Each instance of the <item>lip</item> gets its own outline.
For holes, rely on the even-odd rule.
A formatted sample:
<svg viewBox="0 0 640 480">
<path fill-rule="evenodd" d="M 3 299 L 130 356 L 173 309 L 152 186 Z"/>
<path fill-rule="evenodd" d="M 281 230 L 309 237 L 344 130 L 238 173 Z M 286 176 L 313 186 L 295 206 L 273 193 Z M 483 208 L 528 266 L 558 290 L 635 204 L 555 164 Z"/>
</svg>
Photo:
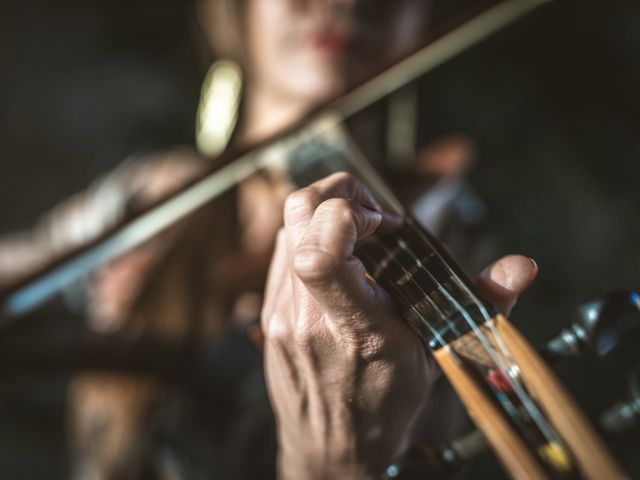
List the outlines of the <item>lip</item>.
<svg viewBox="0 0 640 480">
<path fill-rule="evenodd" d="M 315 51 L 336 56 L 343 55 L 351 45 L 353 40 L 353 35 L 347 32 L 331 31 L 319 31 L 312 34 L 308 37 L 308 44 Z"/>
</svg>

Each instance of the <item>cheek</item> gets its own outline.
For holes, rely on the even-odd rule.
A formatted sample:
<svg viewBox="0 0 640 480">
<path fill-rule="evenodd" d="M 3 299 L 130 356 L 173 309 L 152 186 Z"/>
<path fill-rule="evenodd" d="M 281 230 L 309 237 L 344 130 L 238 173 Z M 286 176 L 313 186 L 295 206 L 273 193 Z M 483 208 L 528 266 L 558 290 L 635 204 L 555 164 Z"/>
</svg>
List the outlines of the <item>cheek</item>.
<svg viewBox="0 0 640 480">
<path fill-rule="evenodd" d="M 279 7 L 282 2 L 274 1 L 271 9 L 269 0 L 254 0 L 248 2 L 247 13 L 246 44 L 246 51 L 248 68 L 254 77 L 261 77 L 270 70 L 270 65 L 279 63 L 280 50 L 279 46 L 282 42 L 282 32 L 273 27 L 283 22 L 283 13 Z"/>
<path fill-rule="evenodd" d="M 254 69 L 254 79 L 260 83 L 260 88 L 267 89 L 272 93 L 282 97 L 299 101 L 305 101 L 312 104 L 326 100 L 342 92 L 345 85 L 343 70 L 339 62 L 328 59 L 322 58 L 295 44 L 288 44 L 286 39 L 281 43 L 274 43 L 269 51 L 263 48 L 263 56 L 255 58 Z"/>
</svg>

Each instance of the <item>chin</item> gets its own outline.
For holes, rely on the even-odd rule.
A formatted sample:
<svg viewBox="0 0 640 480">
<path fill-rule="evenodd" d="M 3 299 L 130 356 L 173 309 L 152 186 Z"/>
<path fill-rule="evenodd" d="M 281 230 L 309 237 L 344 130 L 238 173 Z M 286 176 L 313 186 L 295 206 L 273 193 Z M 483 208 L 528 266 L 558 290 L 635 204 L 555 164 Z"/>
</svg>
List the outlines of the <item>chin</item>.
<svg viewBox="0 0 640 480">
<path fill-rule="evenodd" d="M 329 64 L 311 65 L 307 64 L 306 66 L 296 65 L 297 68 L 288 69 L 286 76 L 281 76 L 281 85 L 292 97 L 296 97 L 307 102 L 312 105 L 325 102 L 334 98 L 344 93 L 348 83 L 343 73 L 341 68 L 334 64 Z"/>
<path fill-rule="evenodd" d="M 324 78 L 312 77 L 301 81 L 295 85 L 296 93 L 300 98 L 304 98 L 311 104 L 318 104 L 326 102 L 344 93 L 346 86 L 346 82 L 341 78 Z"/>
</svg>

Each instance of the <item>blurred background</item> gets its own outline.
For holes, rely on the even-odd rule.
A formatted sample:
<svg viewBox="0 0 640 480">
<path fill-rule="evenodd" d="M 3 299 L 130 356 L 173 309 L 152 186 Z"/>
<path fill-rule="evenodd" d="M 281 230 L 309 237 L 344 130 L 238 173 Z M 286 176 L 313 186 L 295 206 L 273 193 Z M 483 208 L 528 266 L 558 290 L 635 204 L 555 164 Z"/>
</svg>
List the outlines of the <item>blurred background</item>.
<svg viewBox="0 0 640 480">
<path fill-rule="evenodd" d="M 477 145 L 477 160 L 469 180 L 486 208 L 488 228 L 499 241 L 499 252 L 520 252 L 535 258 L 540 267 L 540 278 L 514 311 L 513 320 L 535 345 L 541 345 L 570 320 L 576 306 L 616 288 L 640 288 L 640 225 L 638 221 L 640 164 L 640 4 L 635 0 L 568 0 L 554 2 L 421 79 L 421 132 L 425 142 L 453 132 L 467 135 Z M 194 142 L 195 114 L 205 65 L 191 2 L 175 0 L 84 1 L 3 0 L 0 21 L 0 235 L 33 226 L 40 215 L 131 155 Z M 0 384 L 0 477 L 17 479 L 64 478 L 68 472 L 63 419 L 66 372 L 30 372 L 29 376 L 12 374 L 10 365 L 0 365 L 0 372 L 8 371 Z M 559 373 L 589 415 L 595 417 L 625 395 L 626 374 L 638 363 L 637 348 L 627 348 L 600 360 L 593 355 L 561 365 Z M 63 323 L 79 321 L 61 307 L 28 318 L 18 327 L 24 330 L 46 327 L 54 335 L 64 335 Z M 637 434 L 608 439 L 630 472 L 640 477 Z M 472 478 L 499 478 L 494 460 L 480 460 Z M 471 2 L 453 2 L 442 9 L 442 19 Z"/>
</svg>

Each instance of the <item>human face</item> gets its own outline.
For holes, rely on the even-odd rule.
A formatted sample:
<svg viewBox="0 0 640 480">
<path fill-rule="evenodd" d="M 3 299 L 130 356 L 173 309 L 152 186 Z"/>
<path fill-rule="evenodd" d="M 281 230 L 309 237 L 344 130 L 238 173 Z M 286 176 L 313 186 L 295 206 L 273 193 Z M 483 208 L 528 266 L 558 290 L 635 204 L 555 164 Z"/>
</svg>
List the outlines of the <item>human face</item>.
<svg viewBox="0 0 640 480">
<path fill-rule="evenodd" d="M 245 63 L 250 87 L 285 100 L 301 101 L 313 105 L 340 94 L 350 85 L 362 80 L 396 58 L 417 47 L 422 39 L 428 11 L 428 0 L 247 0 L 245 15 Z"/>
</svg>

